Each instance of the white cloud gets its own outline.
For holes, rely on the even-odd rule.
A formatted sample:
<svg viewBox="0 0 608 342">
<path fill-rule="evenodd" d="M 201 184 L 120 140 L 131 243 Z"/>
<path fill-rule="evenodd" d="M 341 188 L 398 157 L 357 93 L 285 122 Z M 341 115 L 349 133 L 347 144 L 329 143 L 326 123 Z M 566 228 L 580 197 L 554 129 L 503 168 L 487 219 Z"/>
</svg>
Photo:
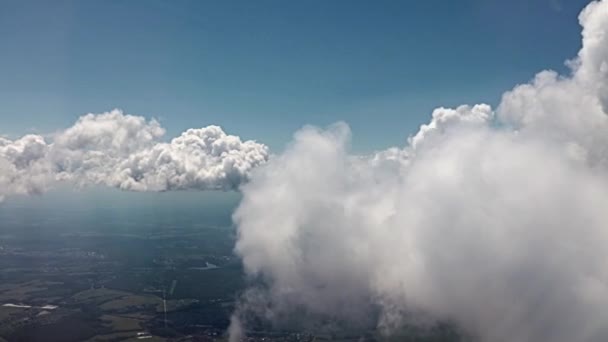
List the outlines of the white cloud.
<svg viewBox="0 0 608 342">
<path fill-rule="evenodd" d="M 326 130 L 306 128 L 296 134 L 290 148 L 254 171 L 251 180 L 242 187 L 243 199 L 234 216 L 239 231 L 236 251 L 241 255 L 247 274 L 261 278 L 267 287 L 255 290 L 256 296 L 245 296 L 233 322 L 240 325 L 252 313 L 282 325 L 293 311 L 327 319 L 359 321 L 363 316 L 377 317 L 376 326 L 390 332 L 411 321 L 413 314 L 453 322 L 481 341 L 604 341 L 608 339 L 607 315 L 608 295 L 608 228 L 608 169 L 606 148 L 608 144 L 608 67 L 608 1 L 592 2 L 579 17 L 583 28 L 583 46 L 568 77 L 549 71 L 540 72 L 531 83 L 519 85 L 504 95 L 495 115 L 487 104 L 435 110 L 431 122 L 420 129 L 404 148 L 393 148 L 365 158 L 348 153 L 350 134 L 344 123 Z M 242 326 L 232 328 L 242 334 Z"/>
<path fill-rule="evenodd" d="M 37 135 L 27 135 L 19 139 L 12 141 L 4 138 L 0 138 L 0 202 L 6 195 L 40 193 L 45 189 L 48 183 L 52 181 L 50 167 L 45 158 L 49 147 L 42 137 Z"/>
<path fill-rule="evenodd" d="M 0 197 L 13 194 L 40 193 L 58 181 L 69 182 L 82 186 L 93 184 L 107 185 L 125 190 L 152 191 L 195 189 L 205 190 L 216 189 L 230 190 L 235 189 L 248 178 L 250 170 L 268 159 L 268 147 L 253 141 L 243 141 L 237 136 L 227 135 L 218 125 L 197 129 L 190 129 L 168 143 L 160 141 L 165 132 L 157 121 L 125 114 L 118 109 L 107 113 L 84 115 L 72 126 L 56 133 L 47 142 L 42 136 L 28 135 L 16 140 L 0 139 Z"/>
<path fill-rule="evenodd" d="M 142 117 L 123 114 L 119 109 L 107 113 L 99 114 L 88 114 L 80 117 L 74 125 L 65 130 L 55 134 L 51 150 L 49 154 L 49 160 L 57 167 L 57 177 L 62 180 L 74 181 L 83 184 L 92 183 L 114 185 L 113 179 L 124 176 L 125 171 L 118 166 L 132 154 L 152 148 L 165 133 L 156 120 L 147 121 Z"/>
<path fill-rule="evenodd" d="M 190 129 L 168 143 L 160 143 L 131 155 L 118 164 L 119 172 L 113 172 L 114 178 L 107 182 L 111 185 L 130 190 L 146 190 L 219 189 L 235 189 L 246 180 L 251 169 L 265 162 L 268 157 L 268 150 L 265 146 L 253 141 L 242 142 L 239 137 L 225 134 L 219 126 L 210 126 L 200 129 Z"/>
<path fill-rule="evenodd" d="M 461 129 L 465 126 L 475 127 L 487 125 L 493 118 L 494 114 L 490 106 L 486 104 L 479 104 L 472 107 L 465 105 L 460 106 L 455 109 L 441 107 L 434 110 L 432 114 L 432 118 L 429 124 L 422 125 L 416 135 L 410 138 L 409 142 L 412 148 L 417 149 L 426 140 L 433 139 L 433 136 L 440 136 L 445 135 L 447 131 L 453 128 Z"/>
</svg>

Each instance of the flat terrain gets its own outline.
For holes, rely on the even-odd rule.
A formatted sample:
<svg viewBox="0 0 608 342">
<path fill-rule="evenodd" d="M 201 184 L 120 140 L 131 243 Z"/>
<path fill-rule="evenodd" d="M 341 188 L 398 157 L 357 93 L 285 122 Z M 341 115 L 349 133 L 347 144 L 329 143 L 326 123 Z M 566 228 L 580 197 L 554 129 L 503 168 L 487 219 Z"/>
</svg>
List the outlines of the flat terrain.
<svg viewBox="0 0 608 342">
<path fill-rule="evenodd" d="M 109 341 L 227 341 L 225 334 L 236 299 L 246 286 L 240 260 L 233 254 L 235 231 L 231 225 L 230 210 L 198 210 L 187 208 L 180 212 L 159 210 L 163 205 L 156 205 L 152 211 L 145 206 L 127 211 L 121 206 L 107 208 L 89 207 L 85 210 L 59 211 L 54 207 L 33 210 L 26 206 L 12 206 L 0 206 L 0 341 Z M 248 341 L 384 341 L 375 331 L 347 331 L 330 333 L 318 331 L 278 331 L 267 325 L 259 325 L 248 332 Z M 431 333 L 410 331 L 389 341 L 458 341 L 454 333 L 448 329 Z"/>
<path fill-rule="evenodd" d="M 81 213 L 31 213 L 25 208 L 0 208 L 0 338 L 10 341 L 104 341 L 143 340 L 147 341 L 188 340 L 207 336 L 221 338 L 228 324 L 232 304 L 243 285 L 242 272 L 238 259 L 233 255 L 234 231 L 228 224 L 221 226 L 200 224 L 201 218 L 176 216 L 175 222 L 169 224 L 165 215 L 161 220 L 148 216 L 135 215 L 123 222 L 110 212 L 107 220 L 99 221 Z"/>
</svg>

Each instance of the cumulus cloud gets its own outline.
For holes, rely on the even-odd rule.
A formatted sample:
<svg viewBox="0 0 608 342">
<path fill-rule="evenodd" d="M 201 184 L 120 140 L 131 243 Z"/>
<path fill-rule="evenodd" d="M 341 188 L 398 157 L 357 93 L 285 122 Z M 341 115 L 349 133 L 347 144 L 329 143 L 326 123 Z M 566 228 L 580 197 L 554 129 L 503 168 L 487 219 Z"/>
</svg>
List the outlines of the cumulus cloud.
<svg viewBox="0 0 608 342">
<path fill-rule="evenodd" d="M 0 202 L 5 196 L 13 194 L 22 194 L 39 193 L 43 191 L 52 179 L 49 165 L 45 159 L 48 150 L 48 146 L 42 137 L 37 135 L 27 135 L 19 139 L 12 141 L 4 138 L 0 138 Z"/>
<path fill-rule="evenodd" d="M 242 141 L 238 136 L 228 135 L 219 126 L 210 126 L 198 129 L 190 129 L 168 142 L 161 141 L 165 131 L 156 120 L 147 120 L 143 117 L 124 114 L 120 109 L 100 114 L 88 114 L 80 117 L 74 125 L 64 130 L 57 132 L 46 139 L 38 135 L 28 135 L 16 140 L 0 139 L 0 197 L 13 194 L 28 194 L 41 192 L 58 181 L 68 182 L 79 185 L 101 184 L 126 190 L 143 191 L 157 191 L 190 189 L 209 190 L 228 190 L 235 189 L 248 178 L 250 170 L 268 159 L 268 147 L 253 141 Z"/>
<path fill-rule="evenodd" d="M 296 133 L 290 147 L 253 172 L 250 181 L 242 187 L 243 199 L 233 217 L 238 227 L 237 253 L 241 256 L 247 274 L 256 279 L 256 286 L 245 293 L 233 318 L 232 330 L 242 335 L 251 317 L 289 326 L 291 314 L 333 321 L 361 322 L 366 317 L 386 333 L 394 333 L 417 317 L 453 323 L 467 334 L 480 341 L 607 341 L 608 264 L 608 211 L 608 140 L 608 0 L 591 2 L 578 18 L 583 28 L 583 45 L 577 57 L 569 62 L 572 74 L 563 76 L 551 71 L 542 71 L 529 83 L 519 85 L 505 94 L 495 112 L 486 104 L 434 110 L 430 124 L 422 126 L 404 148 L 391 148 L 370 156 L 353 156 L 349 151 L 350 132 L 345 123 L 322 129 L 308 127 Z"/>
<path fill-rule="evenodd" d="M 119 164 L 121 172 L 114 175 L 123 175 L 113 181 L 113 185 L 118 186 L 124 189 L 147 190 L 200 189 L 235 189 L 246 180 L 251 169 L 265 162 L 268 157 L 268 152 L 265 146 L 253 141 L 242 142 L 239 137 L 225 134 L 219 126 L 209 126 L 201 129 L 190 129 L 168 143 L 155 144 L 152 148 L 141 151 L 132 155 Z"/>
<path fill-rule="evenodd" d="M 449 130 L 453 127 L 471 126 L 471 127 L 487 125 L 492 119 L 494 114 L 490 106 L 486 104 L 478 104 L 472 107 L 465 105 L 460 106 L 455 109 L 441 107 L 434 110 L 432 114 L 432 121 L 428 124 L 422 125 L 417 133 L 408 140 L 412 148 L 419 148 L 423 141 L 427 141 L 435 136 L 441 137 Z"/>
</svg>

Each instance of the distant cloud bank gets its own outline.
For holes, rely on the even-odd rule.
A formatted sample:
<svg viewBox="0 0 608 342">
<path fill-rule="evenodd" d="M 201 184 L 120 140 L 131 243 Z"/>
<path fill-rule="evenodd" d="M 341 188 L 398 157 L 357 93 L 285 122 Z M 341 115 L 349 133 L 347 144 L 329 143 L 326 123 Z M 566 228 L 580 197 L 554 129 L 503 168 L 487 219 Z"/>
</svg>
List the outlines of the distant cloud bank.
<svg viewBox="0 0 608 342">
<path fill-rule="evenodd" d="M 608 341 L 608 131 L 608 1 L 594 1 L 578 16 L 582 29 L 582 47 L 577 57 L 568 62 L 572 73 L 563 76 L 551 71 L 542 71 L 529 83 L 518 85 L 504 94 L 496 110 L 485 104 L 435 109 L 430 123 L 421 127 L 404 148 L 394 147 L 370 156 L 356 156 L 349 153 L 350 128 L 342 123 L 325 129 L 305 128 L 297 133 L 288 149 L 255 170 L 249 182 L 242 186 L 243 200 L 233 217 L 239 229 L 236 251 L 241 256 L 247 273 L 265 285 L 250 288 L 244 295 L 232 321 L 232 342 L 246 333 L 248 321 L 267 321 L 277 326 L 315 327 L 341 322 L 370 323 L 390 335 L 406 324 L 437 321 L 452 322 L 476 340 L 506 342 L 560 341 Z"/>
<path fill-rule="evenodd" d="M 47 138 L 39 135 L 28 135 L 15 140 L 0 138 L 0 198 L 10 195 L 40 193 L 58 182 L 70 182 L 79 186 L 98 184 L 134 191 L 157 191 L 191 189 L 208 190 L 213 189 L 234 190 L 249 177 L 250 170 L 268 160 L 268 149 L 265 145 L 252 141 L 242 141 L 238 136 L 228 135 L 219 126 L 210 126 L 198 129 L 189 129 L 169 142 L 160 141 L 165 132 L 157 121 L 125 114 L 120 109 L 101 114 L 88 114 L 79 118 L 74 125 Z"/>
</svg>

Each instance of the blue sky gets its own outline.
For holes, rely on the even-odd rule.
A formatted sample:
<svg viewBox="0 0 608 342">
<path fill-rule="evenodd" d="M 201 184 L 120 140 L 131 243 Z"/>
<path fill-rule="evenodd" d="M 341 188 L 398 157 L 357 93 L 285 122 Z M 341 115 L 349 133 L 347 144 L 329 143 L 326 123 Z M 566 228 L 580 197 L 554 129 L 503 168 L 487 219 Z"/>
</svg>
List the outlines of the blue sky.
<svg viewBox="0 0 608 342">
<path fill-rule="evenodd" d="M 564 60 L 573 57 L 580 46 L 578 13 L 588 1 L 575 0 L 351 1 L 173 1 L 134 0 L 130 1 L 4 1 L 0 3 L 0 104 L 0 134 L 19 135 L 32 131 L 47 132 L 69 126 L 78 116 L 88 112 L 102 112 L 118 107 L 129 113 L 159 118 L 171 137 L 188 128 L 219 124 L 230 133 L 267 143 L 274 150 L 281 149 L 295 131 L 304 124 L 325 125 L 341 120 L 348 122 L 354 132 L 353 147 L 356 151 L 367 151 L 404 144 L 406 137 L 427 121 L 433 107 L 482 102 L 496 104 L 502 92 L 529 79 L 539 70 L 549 68 L 565 71 Z"/>
</svg>

